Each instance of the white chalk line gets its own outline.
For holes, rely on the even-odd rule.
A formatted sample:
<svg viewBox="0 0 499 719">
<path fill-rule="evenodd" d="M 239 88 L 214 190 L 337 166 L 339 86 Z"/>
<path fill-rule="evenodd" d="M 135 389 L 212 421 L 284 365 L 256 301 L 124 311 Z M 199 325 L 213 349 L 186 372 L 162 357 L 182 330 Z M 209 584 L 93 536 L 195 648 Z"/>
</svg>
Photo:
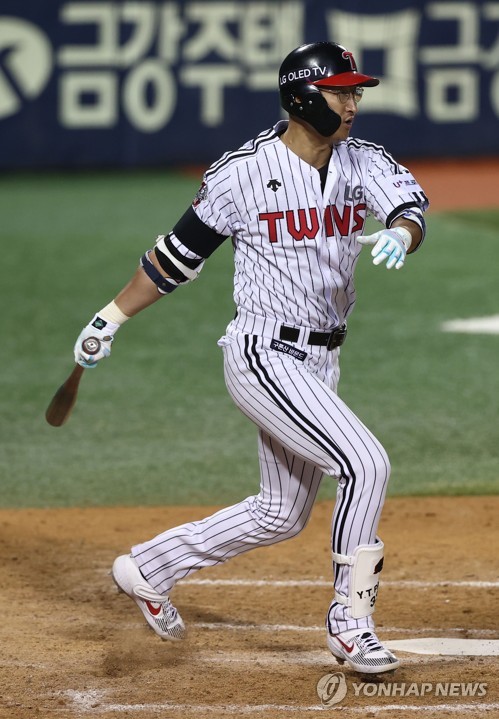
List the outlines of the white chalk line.
<svg viewBox="0 0 499 719">
<path fill-rule="evenodd" d="M 474 711 L 484 712 L 499 709 L 499 703 L 403 704 L 377 705 L 357 707 L 345 706 L 325 707 L 321 704 L 302 705 L 282 704 L 263 704 L 257 705 L 235 704 L 219 705 L 179 703 L 169 702 L 128 704 L 106 702 L 104 692 L 99 692 L 95 690 L 81 691 L 68 690 L 64 694 L 72 701 L 73 705 L 78 711 L 89 712 L 96 714 L 110 712 L 139 712 L 143 711 L 158 712 L 168 711 L 172 712 L 209 713 L 223 715 L 228 713 L 235 714 L 250 714 L 274 712 L 284 712 L 289 713 L 334 711 L 361 714 L 391 712 L 416 712 L 433 711 L 437 712 L 462 713 Z"/>
<path fill-rule="evenodd" d="M 184 586 L 192 585 L 197 586 L 219 586 L 286 587 L 326 587 L 330 588 L 334 585 L 332 580 L 319 579 L 305 580 L 276 580 L 232 579 L 188 579 L 178 583 Z M 460 587 L 477 588 L 499 588 L 499 581 L 460 581 L 444 580 L 436 582 L 413 580 L 393 580 L 387 581 L 381 580 L 380 585 L 383 587 L 396 587 L 397 589 L 410 588 Z"/>
<path fill-rule="evenodd" d="M 499 334 L 499 315 L 487 316 L 449 320 L 441 323 L 440 327 L 442 332 L 448 332 L 474 334 Z"/>
<path fill-rule="evenodd" d="M 324 626 L 316 625 L 308 626 L 288 624 L 264 624 L 238 623 L 234 624 L 222 622 L 192 622 L 187 626 L 202 629 L 220 631 L 248 631 L 271 632 L 318 632 L 325 633 L 326 630 Z M 442 634 L 446 636 L 450 633 L 463 633 L 470 638 L 490 637 L 494 638 L 499 636 L 499 631 L 490 629 L 473 629 L 457 627 L 439 627 L 437 628 L 427 627 L 415 629 L 407 628 L 378 626 L 377 631 L 378 635 L 391 634 L 407 634 L 412 635 L 416 634 L 420 635 L 429 634 Z"/>
<path fill-rule="evenodd" d="M 212 579 L 204 578 L 192 578 L 178 581 L 178 585 L 183 587 L 194 586 L 223 586 L 228 587 L 232 586 L 269 587 L 319 587 L 332 588 L 334 579 L 319 578 L 313 579 L 289 580 L 238 578 L 227 579 L 219 578 Z M 402 589 L 418 589 L 456 587 L 483 589 L 492 589 L 499 588 L 499 580 L 490 581 L 472 580 L 446 580 L 434 581 L 412 580 L 382 580 L 379 584 L 383 587 Z M 109 575 L 109 570 L 100 569 L 98 573 Z"/>
</svg>

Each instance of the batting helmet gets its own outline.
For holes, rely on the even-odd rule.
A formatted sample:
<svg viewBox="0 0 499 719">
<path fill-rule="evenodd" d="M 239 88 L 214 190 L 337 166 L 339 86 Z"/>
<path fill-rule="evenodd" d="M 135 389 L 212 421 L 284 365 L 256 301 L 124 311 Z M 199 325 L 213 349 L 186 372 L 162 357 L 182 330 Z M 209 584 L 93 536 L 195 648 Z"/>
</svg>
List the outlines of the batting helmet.
<svg viewBox="0 0 499 719">
<path fill-rule="evenodd" d="M 281 105 L 289 114 L 301 118 L 309 123 L 323 136 L 330 136 L 337 130 L 341 122 L 339 115 L 330 109 L 320 92 L 320 87 L 373 86 L 380 84 L 378 79 L 358 72 L 353 54 L 340 45 L 332 42 L 319 42 L 303 45 L 294 50 L 283 60 L 279 72 L 279 85 Z"/>
</svg>

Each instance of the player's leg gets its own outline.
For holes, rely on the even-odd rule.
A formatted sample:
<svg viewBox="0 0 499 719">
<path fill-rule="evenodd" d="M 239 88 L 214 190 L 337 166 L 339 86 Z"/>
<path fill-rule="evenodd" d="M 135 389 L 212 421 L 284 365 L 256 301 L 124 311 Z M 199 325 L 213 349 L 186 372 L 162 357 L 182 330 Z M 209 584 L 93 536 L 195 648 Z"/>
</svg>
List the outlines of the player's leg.
<svg viewBox="0 0 499 719">
<path fill-rule="evenodd" d="M 260 430 L 259 437 L 259 455 L 261 482 L 260 493 L 200 521 L 188 523 L 171 529 L 132 549 L 134 556 L 124 555 L 116 559 L 113 566 L 113 578 L 120 589 L 128 594 L 137 604 L 149 625 L 163 639 L 181 639 L 185 632 L 183 621 L 167 595 L 176 582 L 203 567 L 212 566 L 255 547 L 275 543 L 296 535 L 307 523 L 323 474 L 317 467 L 295 456 L 275 439 Z"/>
<path fill-rule="evenodd" d="M 216 565 L 257 546 L 267 545 L 293 537 L 301 531 L 308 520 L 322 477 L 322 472 L 313 465 L 295 456 L 267 433 L 259 432 L 259 457 L 261 480 L 259 493 L 203 519 L 175 527 L 142 544 L 133 547 L 132 554 L 142 574 L 157 593 L 169 593 L 175 584 L 201 568 Z"/>
<path fill-rule="evenodd" d="M 336 554 L 349 555 L 361 544 L 374 544 L 390 472 L 389 460 L 381 444 L 334 391 L 334 381 L 337 376 L 334 355 L 320 348 L 314 361 L 320 371 L 310 372 L 306 364 L 277 352 L 269 351 L 268 342 L 259 338 L 246 337 L 226 346 L 226 380 L 229 391 L 239 408 L 265 431 L 293 453 L 338 479 L 338 494 L 334 520 L 333 549 Z M 340 584 L 337 591 L 345 591 L 345 585 Z M 348 571 L 345 575 L 341 582 L 348 582 Z M 329 353 L 329 361 L 320 363 Z"/>
<path fill-rule="evenodd" d="M 338 484 L 337 497 L 332 524 L 332 539 L 335 585 L 335 594 L 326 617 L 328 647 L 340 664 L 346 663 L 355 670 L 364 673 L 379 673 L 395 670 L 400 664 L 396 657 L 382 645 L 374 632 L 374 623 L 372 619 L 379 587 L 379 579 L 384 557 L 384 545 L 376 533 L 385 493 L 380 496 L 377 511 L 371 512 L 371 523 L 370 541 L 367 541 L 364 532 L 357 534 L 359 527 L 358 522 L 351 523 L 351 493 L 352 485 L 340 479 Z M 340 546 L 347 546 L 346 554 L 337 551 Z M 351 535 L 348 541 L 343 541 L 342 536 L 346 532 Z M 357 506 L 360 515 L 362 501 Z"/>
<path fill-rule="evenodd" d="M 256 338 L 245 338 L 243 350 L 240 340 L 228 346 L 225 353 L 239 354 L 239 363 L 229 363 L 228 386 L 235 400 L 244 412 L 297 454 L 316 464 L 325 473 L 338 478 L 338 492 L 333 523 L 332 545 L 335 564 L 335 598 L 328 613 L 329 645 L 333 654 L 359 671 L 372 672 L 388 671 L 398 666 L 397 659 L 380 644 L 373 632 L 372 614 L 377 590 L 379 572 L 382 564 L 383 546 L 376 536 L 390 472 L 388 457 L 381 444 L 327 384 L 330 380 L 333 387 L 337 377 L 335 356 L 330 352 L 327 360 L 319 349 L 316 356 L 307 358 L 307 366 L 279 353 L 269 351 L 268 342 Z M 248 371 L 241 371 L 243 355 Z M 236 365 L 240 370 L 231 374 L 231 367 Z M 308 371 L 313 359 L 315 372 Z M 362 595 L 362 601 L 356 600 L 357 593 Z M 347 640 L 342 646 L 342 637 Z"/>
<path fill-rule="evenodd" d="M 343 508 L 342 523 L 356 531 L 338 532 L 335 551 L 346 556 L 353 554 L 359 542 L 369 544 L 374 539 L 389 472 L 386 455 L 379 443 L 320 377 L 327 381 L 337 375 L 333 354 L 320 348 L 307 366 L 269 349 L 269 342 L 255 337 L 236 336 L 225 349 L 227 386 L 236 403 L 278 447 L 287 448 L 288 467 L 290 458 L 300 456 L 303 463 L 339 478 L 346 501 Z M 208 566 L 249 548 L 290 536 L 295 531 L 286 520 L 286 514 L 278 513 L 279 521 L 267 511 L 268 502 L 263 504 L 261 500 L 250 499 L 202 521 L 171 530 L 150 543 L 133 550 L 146 576 L 161 591 L 167 590 L 175 580 L 201 566 Z M 340 589 L 349 593 L 351 583 L 347 572 Z M 203 524 L 209 527 L 209 542 L 205 545 Z M 214 558 L 214 543 L 222 539 L 218 556 Z M 266 515 L 265 526 L 261 527 L 262 507 Z M 167 553 L 161 544 L 168 541 Z M 315 372 L 310 371 L 313 359 Z"/>
</svg>

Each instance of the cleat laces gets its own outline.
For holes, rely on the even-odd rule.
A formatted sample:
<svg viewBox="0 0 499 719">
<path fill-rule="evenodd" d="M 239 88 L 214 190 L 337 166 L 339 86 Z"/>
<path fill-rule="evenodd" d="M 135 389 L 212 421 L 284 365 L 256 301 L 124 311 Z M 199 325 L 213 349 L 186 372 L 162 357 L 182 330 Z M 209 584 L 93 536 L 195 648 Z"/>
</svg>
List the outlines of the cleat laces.
<svg viewBox="0 0 499 719">
<path fill-rule="evenodd" d="M 359 648 L 366 654 L 372 652 L 379 651 L 383 651 L 383 648 L 380 643 L 375 634 L 370 632 L 366 632 L 358 637 Z"/>
</svg>

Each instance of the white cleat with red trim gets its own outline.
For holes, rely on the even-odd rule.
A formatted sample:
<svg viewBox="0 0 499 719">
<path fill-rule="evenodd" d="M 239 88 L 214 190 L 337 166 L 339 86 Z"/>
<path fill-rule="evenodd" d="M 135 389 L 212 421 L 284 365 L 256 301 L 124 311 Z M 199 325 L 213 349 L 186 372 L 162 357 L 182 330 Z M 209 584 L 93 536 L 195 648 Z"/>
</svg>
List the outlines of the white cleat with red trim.
<svg viewBox="0 0 499 719">
<path fill-rule="evenodd" d="M 142 612 L 148 624 L 158 636 L 165 640 L 177 641 L 183 639 L 186 633 L 185 625 L 177 610 L 172 604 L 168 596 L 157 593 L 148 583 L 141 573 L 135 561 L 131 555 L 121 555 L 114 561 L 111 574 L 114 581 L 120 591 L 126 594 L 135 601 L 137 605 Z"/>
<path fill-rule="evenodd" d="M 382 645 L 374 632 L 368 629 L 354 629 L 335 635 L 328 633 L 327 640 L 328 648 L 340 664 L 347 663 L 351 668 L 360 673 L 373 674 L 392 671 L 400 666 L 399 660 L 387 649 Z"/>
</svg>

